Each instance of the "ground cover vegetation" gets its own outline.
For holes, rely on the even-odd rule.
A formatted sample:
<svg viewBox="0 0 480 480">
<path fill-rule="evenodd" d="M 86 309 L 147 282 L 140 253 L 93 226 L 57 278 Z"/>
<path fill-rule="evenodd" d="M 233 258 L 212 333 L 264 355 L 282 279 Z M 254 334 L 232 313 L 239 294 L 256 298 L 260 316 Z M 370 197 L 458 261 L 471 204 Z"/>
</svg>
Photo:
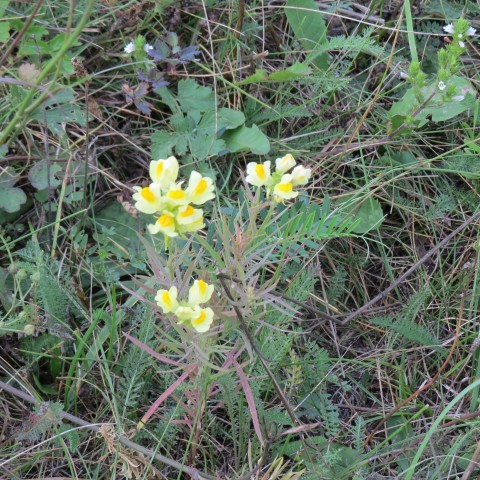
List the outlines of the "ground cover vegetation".
<svg viewBox="0 0 480 480">
<path fill-rule="evenodd" d="M 480 248 L 479 42 L 480 4 L 471 0 L 272 1 L 92 0 L 31 2 L 0 0 L 0 474 L 2 478 L 149 479 L 468 479 L 480 476 L 479 390 Z"/>
</svg>

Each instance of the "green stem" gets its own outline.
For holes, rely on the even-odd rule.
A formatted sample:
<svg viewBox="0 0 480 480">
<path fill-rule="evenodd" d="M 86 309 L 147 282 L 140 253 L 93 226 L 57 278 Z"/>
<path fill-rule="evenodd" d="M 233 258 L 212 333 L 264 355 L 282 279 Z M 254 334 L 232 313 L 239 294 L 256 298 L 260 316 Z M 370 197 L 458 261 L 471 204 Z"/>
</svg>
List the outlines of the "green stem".
<svg viewBox="0 0 480 480">
<path fill-rule="evenodd" d="M 86 6 L 84 13 L 77 26 L 66 40 L 58 52 L 46 65 L 34 80 L 34 85 L 38 86 L 53 69 L 57 69 L 64 55 L 77 39 L 88 20 L 96 0 L 89 0 Z M 0 145 L 8 144 L 12 141 L 14 137 L 10 137 L 13 131 L 23 126 L 26 121 L 24 115 L 27 111 L 31 111 L 32 99 L 38 89 L 32 88 L 19 106 L 15 115 L 5 129 L 0 135 Z M 43 94 L 43 98 L 48 97 L 48 90 Z"/>
</svg>

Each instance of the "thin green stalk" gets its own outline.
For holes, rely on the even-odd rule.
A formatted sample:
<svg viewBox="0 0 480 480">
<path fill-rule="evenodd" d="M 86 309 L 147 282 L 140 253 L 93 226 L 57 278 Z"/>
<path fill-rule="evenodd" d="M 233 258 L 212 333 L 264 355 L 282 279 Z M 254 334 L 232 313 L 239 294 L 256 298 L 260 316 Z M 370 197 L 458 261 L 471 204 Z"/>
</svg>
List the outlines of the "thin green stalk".
<svg viewBox="0 0 480 480">
<path fill-rule="evenodd" d="M 84 13 L 77 26 L 72 32 L 55 56 L 50 60 L 36 78 L 33 83 L 38 86 L 52 70 L 57 69 L 64 55 L 77 39 L 86 24 L 96 0 L 89 0 L 86 6 Z M 21 127 L 26 121 L 24 115 L 32 103 L 33 97 L 37 90 L 32 88 L 19 106 L 14 117 L 0 135 L 0 145 L 7 144 L 14 139 L 11 135 L 13 131 Z M 48 95 L 48 90 L 40 96 L 46 98 Z"/>
</svg>

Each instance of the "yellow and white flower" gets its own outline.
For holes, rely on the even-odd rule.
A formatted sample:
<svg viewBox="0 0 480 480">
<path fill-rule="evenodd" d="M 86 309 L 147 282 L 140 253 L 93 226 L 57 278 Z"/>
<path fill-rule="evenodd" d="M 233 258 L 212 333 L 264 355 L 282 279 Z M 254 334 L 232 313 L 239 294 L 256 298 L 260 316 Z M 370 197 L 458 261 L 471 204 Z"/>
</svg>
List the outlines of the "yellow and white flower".
<svg viewBox="0 0 480 480">
<path fill-rule="evenodd" d="M 188 197 L 187 192 L 181 189 L 180 184 L 172 184 L 165 197 L 168 204 L 172 206 L 182 206 L 188 204 L 189 200 Z"/>
<path fill-rule="evenodd" d="M 204 333 L 208 331 L 213 321 L 214 313 L 212 309 L 208 307 L 204 308 L 196 307 L 195 309 L 193 318 L 191 320 L 191 325 L 196 331 L 200 333 Z"/>
<path fill-rule="evenodd" d="M 179 169 L 179 165 L 177 159 L 173 156 L 171 156 L 166 159 L 160 159 L 156 161 L 150 161 L 149 173 L 151 178 L 153 182 L 159 184 L 162 189 L 167 189 L 170 185 L 176 181 L 178 174 Z"/>
<path fill-rule="evenodd" d="M 188 303 L 191 305 L 199 305 L 205 303 L 209 301 L 212 295 L 215 286 L 207 284 L 204 280 L 199 279 L 194 281 L 193 285 L 189 288 Z"/>
<path fill-rule="evenodd" d="M 279 158 L 277 158 L 275 162 L 276 164 L 276 170 L 282 173 L 286 173 L 288 171 L 296 165 L 296 162 L 292 154 L 288 154 L 283 157 Z"/>
<path fill-rule="evenodd" d="M 164 314 L 171 312 L 175 312 L 178 307 L 177 294 L 178 294 L 176 286 L 172 286 L 168 291 L 163 289 L 158 291 L 156 297 L 155 295 L 155 300 L 162 309 Z"/>
<path fill-rule="evenodd" d="M 292 182 L 293 186 L 295 186 L 307 184 L 311 176 L 311 169 L 307 169 L 301 165 L 297 165 L 293 170 L 291 174 L 292 178 Z"/>
<path fill-rule="evenodd" d="M 150 214 L 156 213 L 162 209 L 162 199 L 160 194 L 160 190 L 158 185 L 153 184 L 148 187 L 143 188 L 138 186 L 132 188 L 137 191 L 132 197 L 135 202 L 135 208 L 143 213 Z"/>
<path fill-rule="evenodd" d="M 189 199 L 193 204 L 197 205 L 201 205 L 214 198 L 215 198 L 214 187 L 212 179 L 208 177 L 204 177 L 198 172 L 192 170 L 189 180 L 188 188 L 186 190 Z"/>
<path fill-rule="evenodd" d="M 179 209 L 176 218 L 177 222 L 182 233 L 190 232 L 194 232 L 204 227 L 203 218 L 203 210 L 194 208 L 190 205 L 185 205 Z"/>
<path fill-rule="evenodd" d="M 174 313 L 177 318 L 179 323 L 191 322 L 195 315 L 194 309 L 188 306 L 179 306 L 175 311 Z"/>
<path fill-rule="evenodd" d="M 293 178 L 291 174 L 286 174 L 282 176 L 280 183 L 276 184 L 273 190 L 273 193 L 275 201 L 283 203 L 286 200 L 294 198 L 298 196 L 298 192 L 293 190 Z"/>
<path fill-rule="evenodd" d="M 272 162 L 268 161 L 262 164 L 262 163 L 251 162 L 247 164 L 247 172 L 246 181 L 252 185 L 257 186 L 264 186 L 269 184 L 271 180 L 270 168 Z"/>
<path fill-rule="evenodd" d="M 169 237 L 174 237 L 178 235 L 175 229 L 175 222 L 173 214 L 168 212 L 164 212 L 157 220 L 152 226 L 152 224 L 147 226 L 148 229 L 151 234 L 156 234 L 160 232 Z"/>
</svg>

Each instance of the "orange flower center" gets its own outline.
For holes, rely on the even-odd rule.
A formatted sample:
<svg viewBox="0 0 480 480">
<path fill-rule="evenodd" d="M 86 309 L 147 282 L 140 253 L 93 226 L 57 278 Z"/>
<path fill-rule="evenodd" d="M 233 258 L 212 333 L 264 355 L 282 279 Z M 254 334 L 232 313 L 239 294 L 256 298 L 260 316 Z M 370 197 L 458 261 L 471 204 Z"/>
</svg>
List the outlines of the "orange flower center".
<svg viewBox="0 0 480 480">
<path fill-rule="evenodd" d="M 264 165 L 262 164 L 257 164 L 255 167 L 255 172 L 259 179 L 261 180 L 265 180 L 267 176 L 265 170 Z"/>
<path fill-rule="evenodd" d="M 172 191 L 168 192 L 168 197 L 172 199 L 173 200 L 181 200 L 185 198 L 185 192 L 181 190 L 170 190 Z"/>
<path fill-rule="evenodd" d="M 159 161 L 156 168 L 156 173 L 157 177 L 160 177 L 162 175 L 164 166 L 164 162 L 163 161 Z"/>
<path fill-rule="evenodd" d="M 161 215 L 163 216 L 159 217 L 157 221 L 162 228 L 166 228 L 171 227 L 174 225 L 174 221 L 173 218 L 168 215 Z"/>
<path fill-rule="evenodd" d="M 207 288 L 207 283 L 202 280 L 198 280 L 198 284 L 200 293 L 202 296 L 206 294 Z"/>
<path fill-rule="evenodd" d="M 172 308 L 173 304 L 172 300 L 170 296 L 169 292 L 164 292 L 161 297 L 163 302 L 169 309 Z"/>
<path fill-rule="evenodd" d="M 189 217 L 193 215 L 194 213 L 194 208 L 190 205 L 188 205 L 184 211 L 180 212 L 179 216 L 183 218 Z"/>
<path fill-rule="evenodd" d="M 201 325 L 206 319 L 206 314 L 204 310 L 202 310 L 197 318 L 196 318 L 192 320 L 192 324 L 195 326 Z"/>
<path fill-rule="evenodd" d="M 140 194 L 147 202 L 152 203 L 153 203 L 155 199 L 155 195 L 154 194 L 149 187 L 144 187 L 140 192 Z"/>
<path fill-rule="evenodd" d="M 208 185 L 206 180 L 202 178 L 198 183 L 196 187 L 194 192 L 196 195 L 200 195 L 204 193 L 207 188 Z"/>
<path fill-rule="evenodd" d="M 288 193 L 292 191 L 293 188 L 292 183 L 288 182 L 290 183 L 283 183 L 278 184 L 276 188 L 280 191 L 284 193 Z"/>
</svg>

